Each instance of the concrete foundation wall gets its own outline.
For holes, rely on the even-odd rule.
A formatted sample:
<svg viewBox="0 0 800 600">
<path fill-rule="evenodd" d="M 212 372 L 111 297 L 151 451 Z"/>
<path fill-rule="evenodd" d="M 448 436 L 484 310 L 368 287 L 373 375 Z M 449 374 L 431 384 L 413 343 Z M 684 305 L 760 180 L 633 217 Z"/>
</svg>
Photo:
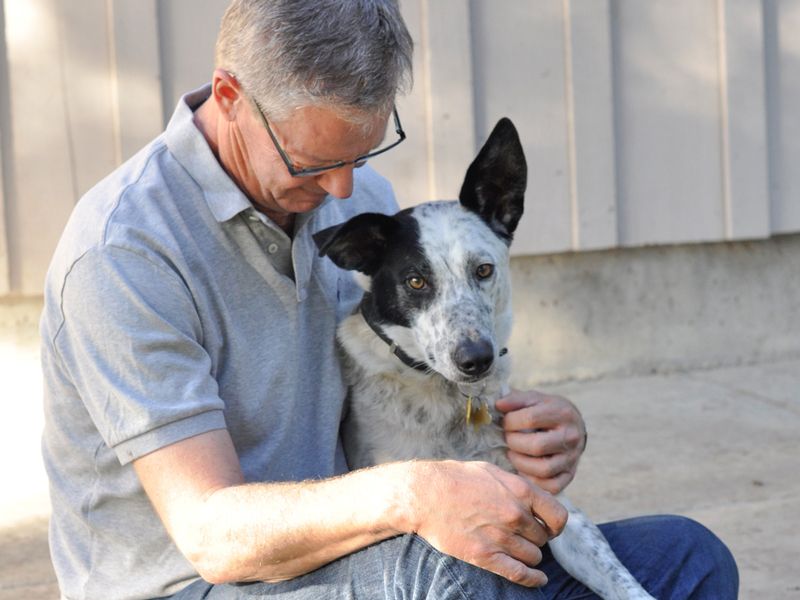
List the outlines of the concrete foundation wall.
<svg viewBox="0 0 800 600">
<path fill-rule="evenodd" d="M 515 314 L 515 328 L 510 347 L 514 361 L 514 383 L 520 386 L 564 380 L 614 375 L 661 372 L 754 362 L 800 354 L 800 235 L 774 237 L 765 241 L 660 247 L 512 258 Z"/>
<path fill-rule="evenodd" d="M 515 314 L 515 326 L 510 348 L 514 362 L 514 384 L 520 386 L 614 375 L 641 374 L 721 366 L 800 356 L 800 235 L 778 236 L 766 241 L 659 247 L 512 258 Z M 25 372 L 27 382 L 38 373 L 38 321 L 42 301 L 37 298 L 0 300 L 0 370 L 8 376 Z M 33 362 L 21 370 L 26 358 Z"/>
</svg>

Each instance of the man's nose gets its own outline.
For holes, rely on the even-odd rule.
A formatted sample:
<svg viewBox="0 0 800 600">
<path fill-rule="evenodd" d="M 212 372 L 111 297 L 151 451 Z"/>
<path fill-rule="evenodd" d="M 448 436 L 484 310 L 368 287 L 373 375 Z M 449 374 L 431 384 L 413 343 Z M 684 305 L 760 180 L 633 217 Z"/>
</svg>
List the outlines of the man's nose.
<svg viewBox="0 0 800 600">
<path fill-rule="evenodd" d="M 341 167 L 319 174 L 317 182 L 328 194 L 337 198 L 342 199 L 348 198 L 352 195 L 353 189 L 353 173 L 354 165 L 345 165 Z"/>
</svg>

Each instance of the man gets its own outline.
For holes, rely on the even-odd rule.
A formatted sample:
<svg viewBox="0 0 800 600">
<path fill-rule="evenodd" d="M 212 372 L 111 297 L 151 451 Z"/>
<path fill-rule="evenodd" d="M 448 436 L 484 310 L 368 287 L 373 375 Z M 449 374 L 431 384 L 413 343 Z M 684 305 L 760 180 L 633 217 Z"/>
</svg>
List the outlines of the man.
<svg viewBox="0 0 800 600">
<path fill-rule="evenodd" d="M 349 474 L 337 432 L 345 393 L 334 346 L 335 324 L 357 304 L 359 291 L 349 276 L 317 256 L 310 234 L 365 210 L 391 212 L 396 209 L 390 186 L 363 162 L 403 138 L 393 101 L 410 79 L 411 41 L 393 0 L 234 0 L 222 21 L 212 85 L 182 98 L 164 134 L 88 193 L 78 204 L 59 244 L 48 275 L 42 324 L 46 422 L 43 450 L 52 488 L 51 548 L 62 592 L 65 598 L 418 597 L 554 597 L 565 590 L 579 589 L 540 548 L 564 525 L 565 512 L 550 495 L 571 482 L 586 437 L 578 411 L 564 398 L 517 392 L 502 401 L 511 459 L 522 477 L 479 463 L 431 462 L 395 463 Z M 608 538 L 636 575 L 655 591 L 679 590 L 720 598 L 735 597 L 735 568 L 725 548 L 709 533 L 690 521 L 668 518 L 607 525 Z"/>
</svg>

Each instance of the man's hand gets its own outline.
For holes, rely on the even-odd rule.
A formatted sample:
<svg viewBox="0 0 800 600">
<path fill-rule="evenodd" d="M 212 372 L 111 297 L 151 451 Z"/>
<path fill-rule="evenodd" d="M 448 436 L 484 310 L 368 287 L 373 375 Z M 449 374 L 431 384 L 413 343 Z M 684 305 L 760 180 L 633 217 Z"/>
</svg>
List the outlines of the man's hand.
<svg viewBox="0 0 800 600">
<path fill-rule="evenodd" d="M 548 582 L 544 573 L 533 568 L 542 558 L 540 547 L 562 530 L 567 521 L 567 512 L 550 494 L 538 488 L 522 477 L 507 472 L 491 464 L 480 462 L 412 462 L 416 472 L 411 487 L 414 493 L 412 530 L 443 552 L 501 576 L 515 583 L 530 587 L 538 587 Z"/>
<path fill-rule="evenodd" d="M 506 439 L 509 449 L 508 458 L 519 473 L 526 476 L 538 486 L 554 494 L 560 493 L 574 478 L 580 456 L 586 445 L 586 429 L 582 417 L 576 407 L 567 398 L 530 391 L 513 390 L 509 395 L 497 401 L 496 408 L 505 414 L 503 421 Z"/>
</svg>

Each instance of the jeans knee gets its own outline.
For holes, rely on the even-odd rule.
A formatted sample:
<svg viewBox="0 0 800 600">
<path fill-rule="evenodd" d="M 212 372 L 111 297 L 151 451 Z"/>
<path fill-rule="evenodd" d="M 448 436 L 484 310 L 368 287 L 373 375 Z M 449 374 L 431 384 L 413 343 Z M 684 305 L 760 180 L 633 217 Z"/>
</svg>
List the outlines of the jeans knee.
<svg viewBox="0 0 800 600">
<path fill-rule="evenodd" d="M 731 552 L 722 540 L 705 526 L 688 517 L 677 516 L 672 518 L 671 529 L 675 537 L 685 549 L 686 555 L 685 562 L 698 571 L 700 576 L 710 588 L 719 590 L 721 598 L 736 598 L 737 594 L 739 581 L 738 568 Z"/>
<path fill-rule="evenodd" d="M 691 547 L 697 551 L 702 555 L 727 566 L 731 566 L 735 568 L 735 562 L 730 551 L 718 536 L 702 524 L 690 518 L 681 516 L 673 517 L 674 521 L 674 527 L 678 530 L 681 537 L 690 543 Z"/>
<path fill-rule="evenodd" d="M 394 582 L 394 589 L 404 591 L 389 597 L 398 597 L 414 599 L 433 598 L 440 600 L 466 600 L 474 598 L 488 598 L 510 600 L 532 600 L 544 598 L 540 591 L 516 585 L 499 576 L 443 553 L 432 546 L 424 539 L 414 535 L 398 537 L 395 542 L 400 548 Z"/>
</svg>

